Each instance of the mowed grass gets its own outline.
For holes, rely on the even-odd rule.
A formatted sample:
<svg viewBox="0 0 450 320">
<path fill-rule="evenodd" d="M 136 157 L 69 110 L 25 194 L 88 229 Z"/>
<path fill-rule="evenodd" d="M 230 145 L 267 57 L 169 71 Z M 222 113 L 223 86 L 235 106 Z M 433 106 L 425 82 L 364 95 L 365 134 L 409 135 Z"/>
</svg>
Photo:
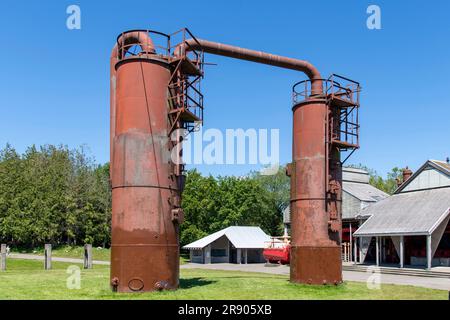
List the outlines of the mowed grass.
<svg viewBox="0 0 450 320">
<path fill-rule="evenodd" d="M 382 285 L 380 290 L 368 290 L 365 283 L 349 282 L 339 286 L 310 286 L 296 285 L 289 283 L 287 276 L 266 274 L 195 269 L 181 269 L 180 289 L 175 291 L 128 294 L 112 293 L 109 287 L 109 266 L 96 266 L 90 270 L 81 270 L 81 289 L 67 289 L 66 281 L 69 275 L 66 271 L 70 264 L 53 262 L 54 270 L 44 271 L 42 261 L 8 259 L 8 270 L 0 273 L 0 299 L 224 299 L 228 300 L 263 299 L 427 299 L 448 299 L 448 292 L 410 286 Z"/>
</svg>

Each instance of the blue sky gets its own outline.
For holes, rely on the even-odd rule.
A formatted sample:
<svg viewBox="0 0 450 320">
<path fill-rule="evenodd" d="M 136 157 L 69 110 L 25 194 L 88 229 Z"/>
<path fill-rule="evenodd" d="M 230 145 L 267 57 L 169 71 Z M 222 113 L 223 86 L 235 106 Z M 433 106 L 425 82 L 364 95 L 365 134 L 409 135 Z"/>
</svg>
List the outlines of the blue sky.
<svg viewBox="0 0 450 320">
<path fill-rule="evenodd" d="M 0 33 L 3 44 L 0 53 L 0 83 L 1 105 L 0 146 L 10 143 L 22 152 L 31 144 L 67 144 L 70 148 L 86 144 L 99 163 L 109 161 L 109 55 L 118 33 L 127 29 L 147 28 L 169 33 L 187 26 L 197 37 L 307 60 L 319 68 L 323 76 L 338 73 L 361 82 L 363 89 L 361 100 L 361 149 L 351 158 L 350 163 L 362 163 L 384 174 L 395 166 L 408 166 L 415 169 L 428 158 L 443 159 L 449 155 L 450 83 L 450 1 L 324 1 L 169 1 L 92 1 L 18 1 L 2 2 L 0 13 Z M 207 67 L 202 87 L 205 95 L 205 129 L 210 128 L 280 128 L 281 162 L 288 162 L 291 157 L 291 85 L 305 77 L 300 73 L 216 56 L 208 56 L 206 61 L 219 64 Z M 241 175 L 256 167 L 249 166 L 216 166 L 199 166 L 203 173 Z M 82 15 L 82 30 L 66 29 L 66 7 L 72 4 L 80 5 Z M 369 4 L 379 5 L 382 13 L 382 30 L 369 30 L 366 26 L 366 10 Z"/>
</svg>

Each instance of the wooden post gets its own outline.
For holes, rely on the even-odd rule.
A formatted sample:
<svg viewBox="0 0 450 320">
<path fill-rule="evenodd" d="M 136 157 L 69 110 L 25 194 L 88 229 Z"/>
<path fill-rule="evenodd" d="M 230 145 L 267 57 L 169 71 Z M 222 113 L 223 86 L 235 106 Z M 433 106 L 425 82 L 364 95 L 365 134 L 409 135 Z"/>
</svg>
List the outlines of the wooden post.
<svg viewBox="0 0 450 320">
<path fill-rule="evenodd" d="M 353 258 L 354 264 L 357 264 L 357 239 L 356 237 L 354 243 L 353 241 L 354 250 L 354 254 Z"/>
<path fill-rule="evenodd" d="M 432 250 L 431 239 L 431 235 L 427 235 L 426 255 L 427 257 L 427 269 L 430 270 L 431 270 L 432 264 Z"/>
<path fill-rule="evenodd" d="M 84 247 L 84 269 L 91 269 L 93 268 L 92 249 L 92 245 L 90 244 L 85 244 Z"/>
<path fill-rule="evenodd" d="M 52 245 L 50 244 L 45 244 L 45 248 L 44 257 L 45 255 L 44 264 L 44 268 L 45 270 L 49 270 L 52 268 L 51 261 L 52 249 Z"/>
<path fill-rule="evenodd" d="M 248 249 L 243 249 L 245 250 L 244 253 L 244 260 L 245 264 L 247 264 L 248 258 Z"/>
<path fill-rule="evenodd" d="M 241 255 L 241 250 L 239 247 L 237 250 L 237 264 L 241 264 L 242 260 Z"/>
<path fill-rule="evenodd" d="M 6 260 L 7 248 L 6 244 L 1 244 L 0 259 L 0 269 L 1 271 L 5 271 L 6 269 Z"/>
</svg>

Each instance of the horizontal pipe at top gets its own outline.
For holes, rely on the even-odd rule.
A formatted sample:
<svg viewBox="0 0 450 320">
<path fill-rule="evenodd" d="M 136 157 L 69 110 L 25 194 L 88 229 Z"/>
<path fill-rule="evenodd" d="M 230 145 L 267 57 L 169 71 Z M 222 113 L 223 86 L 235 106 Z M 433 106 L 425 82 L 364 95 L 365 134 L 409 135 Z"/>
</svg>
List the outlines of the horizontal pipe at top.
<svg viewBox="0 0 450 320">
<path fill-rule="evenodd" d="M 188 51 L 195 50 L 201 50 L 208 53 L 244 60 L 255 62 L 298 71 L 304 72 L 312 82 L 311 94 L 314 95 L 322 94 L 322 82 L 320 73 L 317 68 L 310 63 L 306 61 L 272 54 L 260 51 L 252 50 L 220 43 L 199 39 L 190 39 L 186 41 L 187 46 L 184 48 Z"/>
</svg>

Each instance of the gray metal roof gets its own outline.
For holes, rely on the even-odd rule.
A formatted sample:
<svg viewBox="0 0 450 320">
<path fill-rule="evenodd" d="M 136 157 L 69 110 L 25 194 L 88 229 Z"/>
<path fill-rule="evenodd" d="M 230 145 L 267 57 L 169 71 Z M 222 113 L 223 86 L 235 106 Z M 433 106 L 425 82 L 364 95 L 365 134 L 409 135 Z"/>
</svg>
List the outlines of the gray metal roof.
<svg viewBox="0 0 450 320">
<path fill-rule="evenodd" d="M 343 191 L 349 193 L 360 201 L 369 202 L 373 203 L 384 199 L 390 196 L 388 194 L 376 188 L 371 185 L 364 183 L 355 182 L 343 181 Z M 287 224 L 291 223 L 290 216 L 290 206 L 287 206 L 283 211 L 283 223 Z M 359 208 L 354 214 L 350 212 L 346 212 L 343 209 L 342 216 L 343 219 L 355 218 L 356 214 L 359 212 Z"/>
<path fill-rule="evenodd" d="M 235 248 L 265 248 L 265 242 L 270 241 L 270 237 L 259 227 L 243 226 L 233 226 L 226 228 L 200 239 L 182 247 L 185 249 L 201 249 L 205 247 L 225 235 Z"/>
<path fill-rule="evenodd" d="M 368 184 L 370 179 L 369 174 L 368 172 L 362 169 L 353 168 L 349 167 L 343 167 L 342 170 L 342 179 L 343 181 L 356 182 L 366 183 Z"/>
<path fill-rule="evenodd" d="M 361 216 L 370 216 L 355 233 L 355 236 L 397 235 L 430 235 L 434 230 L 450 213 L 450 188 L 442 188 L 428 190 L 400 193 L 392 196 L 365 208 L 361 212 Z"/>
<path fill-rule="evenodd" d="M 388 194 L 376 188 L 369 184 L 361 183 L 349 182 L 343 181 L 343 191 L 347 192 L 352 195 L 358 199 L 362 201 L 371 202 L 375 202 L 384 199 L 390 196 Z"/>
<path fill-rule="evenodd" d="M 434 163 L 445 170 L 449 175 L 450 173 L 450 163 L 448 163 L 444 161 L 435 160 L 431 160 L 429 161 Z"/>
</svg>

